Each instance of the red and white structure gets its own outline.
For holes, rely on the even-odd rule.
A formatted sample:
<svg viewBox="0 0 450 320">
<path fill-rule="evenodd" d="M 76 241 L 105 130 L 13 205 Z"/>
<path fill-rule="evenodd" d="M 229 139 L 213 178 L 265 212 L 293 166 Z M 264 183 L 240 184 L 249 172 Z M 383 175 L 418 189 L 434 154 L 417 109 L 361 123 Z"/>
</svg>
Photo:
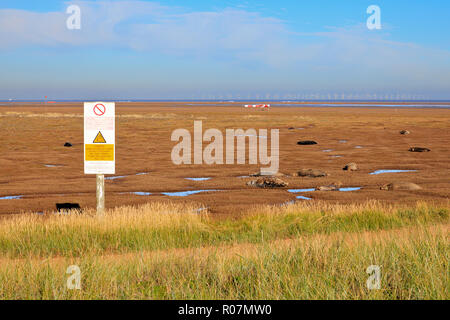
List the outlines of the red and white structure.
<svg viewBox="0 0 450 320">
<path fill-rule="evenodd" d="M 245 108 L 264 108 L 262 109 L 268 108 L 266 109 L 270 108 L 270 104 L 257 104 L 255 105 L 244 105 Z"/>
</svg>

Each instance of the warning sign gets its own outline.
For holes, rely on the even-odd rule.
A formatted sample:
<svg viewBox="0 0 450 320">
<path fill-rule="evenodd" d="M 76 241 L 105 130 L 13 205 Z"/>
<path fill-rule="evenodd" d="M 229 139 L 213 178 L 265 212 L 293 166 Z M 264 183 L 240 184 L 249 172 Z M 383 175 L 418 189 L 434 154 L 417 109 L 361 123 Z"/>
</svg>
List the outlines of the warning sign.
<svg viewBox="0 0 450 320">
<path fill-rule="evenodd" d="M 114 145 L 110 144 L 102 145 L 92 144 L 89 144 L 85 145 L 85 161 L 114 161 Z"/>
<path fill-rule="evenodd" d="M 99 131 L 93 142 L 94 143 L 106 143 L 106 141 L 101 132 L 102 131 Z"/>
<path fill-rule="evenodd" d="M 86 102 L 84 106 L 84 168 L 85 174 L 115 174 L 115 103 L 95 102 L 90 103 Z"/>
<path fill-rule="evenodd" d="M 106 108 L 104 104 L 99 103 L 95 105 L 93 109 L 95 115 L 98 116 L 103 116 L 106 112 Z"/>
</svg>

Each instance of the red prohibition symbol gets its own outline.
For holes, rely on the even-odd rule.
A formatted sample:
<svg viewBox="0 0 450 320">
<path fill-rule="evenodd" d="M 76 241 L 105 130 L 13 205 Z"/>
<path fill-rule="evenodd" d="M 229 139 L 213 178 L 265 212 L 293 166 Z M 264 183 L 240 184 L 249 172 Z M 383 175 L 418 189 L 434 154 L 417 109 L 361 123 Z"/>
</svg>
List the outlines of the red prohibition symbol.
<svg viewBox="0 0 450 320">
<path fill-rule="evenodd" d="M 97 104 L 95 105 L 93 110 L 95 115 L 100 116 L 104 115 L 106 111 L 106 107 L 102 104 Z"/>
</svg>

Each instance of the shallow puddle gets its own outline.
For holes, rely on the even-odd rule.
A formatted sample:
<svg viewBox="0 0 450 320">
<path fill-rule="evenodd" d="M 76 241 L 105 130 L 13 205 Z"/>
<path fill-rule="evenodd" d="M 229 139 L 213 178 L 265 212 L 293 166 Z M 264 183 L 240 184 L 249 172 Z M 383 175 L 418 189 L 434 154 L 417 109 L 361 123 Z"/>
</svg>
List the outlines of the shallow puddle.
<svg viewBox="0 0 450 320">
<path fill-rule="evenodd" d="M 185 197 L 187 196 L 196 194 L 206 192 L 216 192 L 221 190 L 193 190 L 191 191 L 175 192 L 171 192 L 161 193 L 164 195 L 174 197 Z"/>
<path fill-rule="evenodd" d="M 312 192 L 319 191 L 314 188 L 310 188 L 306 189 L 289 189 L 288 192 L 293 193 L 299 193 Z M 356 191 L 361 189 L 363 187 L 345 187 L 343 188 L 338 189 L 340 190 L 335 190 L 338 191 L 343 192 Z M 298 199 L 310 200 L 312 199 L 302 196 L 297 196 Z"/>
<path fill-rule="evenodd" d="M 330 155 L 331 158 L 340 158 L 343 156 L 339 155 Z"/>
<path fill-rule="evenodd" d="M 145 196 L 156 195 L 160 194 L 173 197 L 184 197 L 195 194 L 206 192 L 213 192 L 222 191 L 220 190 L 192 190 L 192 191 L 172 192 L 159 192 L 155 193 L 147 192 L 133 192 L 119 193 L 122 194 L 132 194 L 140 196 Z"/>
<path fill-rule="evenodd" d="M 62 165 L 56 165 L 50 164 L 46 164 L 43 166 L 50 168 L 55 168 L 62 167 Z"/>
<path fill-rule="evenodd" d="M 355 148 L 360 149 L 364 147 L 361 146 L 355 146 Z"/>
<path fill-rule="evenodd" d="M 0 200 L 11 200 L 22 199 L 23 197 L 23 195 L 20 195 L 16 196 L 8 196 L 0 197 Z"/>
<path fill-rule="evenodd" d="M 413 172 L 417 172 L 417 170 L 406 170 L 388 169 L 384 169 L 380 170 L 377 170 L 368 174 L 372 175 L 376 175 L 386 173 L 396 173 Z"/>
<path fill-rule="evenodd" d="M 330 149 L 325 149 L 327 150 L 322 150 L 322 152 L 331 152 L 334 150 Z"/>
<path fill-rule="evenodd" d="M 124 175 L 122 176 L 117 176 L 105 177 L 105 180 L 113 180 L 126 178 L 132 175 Z M 141 173 L 137 173 L 133 175 L 137 176 L 146 175 L 149 173 L 143 172 Z"/>
<path fill-rule="evenodd" d="M 147 192 L 131 192 L 131 194 L 132 194 L 140 196 L 148 196 L 152 194 L 153 193 Z"/>
<path fill-rule="evenodd" d="M 311 192 L 315 191 L 315 188 L 311 188 L 307 189 L 289 189 L 288 192 L 293 193 L 309 192 Z"/>
<path fill-rule="evenodd" d="M 211 177 L 205 177 L 203 178 L 185 178 L 186 180 L 195 181 L 206 181 L 211 179 Z"/>
<path fill-rule="evenodd" d="M 343 192 L 356 191 L 361 189 L 361 187 L 347 187 L 345 188 L 340 188 L 339 191 Z"/>
<path fill-rule="evenodd" d="M 339 143 L 347 143 L 347 140 L 339 140 Z"/>
<path fill-rule="evenodd" d="M 113 180 L 126 178 L 128 176 L 114 176 L 110 177 L 105 177 L 105 180 Z"/>
</svg>

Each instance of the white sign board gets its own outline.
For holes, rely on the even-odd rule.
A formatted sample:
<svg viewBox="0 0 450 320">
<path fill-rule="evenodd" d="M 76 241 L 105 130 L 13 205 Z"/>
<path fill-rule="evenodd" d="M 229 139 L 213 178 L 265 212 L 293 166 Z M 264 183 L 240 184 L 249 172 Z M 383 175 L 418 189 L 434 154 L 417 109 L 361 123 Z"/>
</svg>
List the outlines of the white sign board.
<svg viewBox="0 0 450 320">
<path fill-rule="evenodd" d="M 84 105 L 84 168 L 85 174 L 115 174 L 115 103 L 93 102 L 95 103 L 87 102 Z"/>
</svg>

